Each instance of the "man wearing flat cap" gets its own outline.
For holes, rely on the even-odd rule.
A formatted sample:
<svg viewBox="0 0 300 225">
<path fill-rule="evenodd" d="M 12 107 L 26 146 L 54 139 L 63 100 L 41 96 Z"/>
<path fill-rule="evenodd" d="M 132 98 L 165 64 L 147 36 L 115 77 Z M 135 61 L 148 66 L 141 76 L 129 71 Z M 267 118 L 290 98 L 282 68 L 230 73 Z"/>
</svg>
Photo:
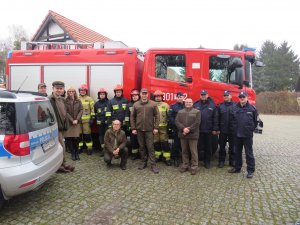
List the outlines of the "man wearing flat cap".
<svg viewBox="0 0 300 225">
<path fill-rule="evenodd" d="M 232 111 L 234 104 L 231 100 L 232 98 L 231 93 L 229 90 L 225 90 L 223 95 L 224 101 L 224 102 L 219 105 L 218 110 L 220 135 L 219 136 L 219 146 L 220 144 L 219 153 L 219 162 L 218 167 L 223 169 L 225 162 L 226 155 L 226 151 L 225 147 L 228 140 L 229 146 L 229 164 L 230 166 L 234 166 L 234 152 L 233 139 L 233 135 L 230 122 L 230 115 Z"/>
<path fill-rule="evenodd" d="M 59 134 L 59 141 L 63 148 L 64 156 L 63 162 L 61 166 L 58 171 L 58 172 L 62 172 L 66 173 L 70 172 L 74 170 L 74 167 L 70 165 L 66 165 L 65 154 L 66 149 L 65 148 L 65 144 L 63 138 L 63 132 L 67 130 L 68 128 L 67 111 L 64 98 L 61 96 L 64 94 L 65 86 L 64 82 L 60 81 L 54 81 L 52 84 L 52 93 L 49 97 L 52 106 L 55 112 L 58 126 Z"/>
<path fill-rule="evenodd" d="M 181 157 L 181 147 L 180 140 L 178 136 L 178 131 L 175 121 L 178 111 L 179 111 L 184 108 L 184 96 L 182 92 L 178 92 L 176 95 L 176 100 L 177 102 L 171 105 L 169 110 L 168 113 L 169 129 L 173 130 L 172 131 L 172 138 L 174 142 L 173 143 L 171 150 L 171 160 L 176 168 L 177 167 L 178 167 L 180 163 Z"/>
<path fill-rule="evenodd" d="M 42 94 L 46 96 L 47 96 L 47 87 L 45 83 L 39 83 L 38 86 L 38 93 Z"/>
<path fill-rule="evenodd" d="M 258 121 L 257 122 L 258 114 L 256 108 L 248 102 L 248 95 L 245 91 L 239 92 L 239 102 L 233 108 L 232 118 L 233 122 L 233 130 L 235 146 L 235 166 L 227 172 L 232 173 L 240 173 L 242 166 L 242 156 L 243 148 L 245 149 L 247 169 L 247 178 L 252 178 L 255 171 L 255 161 L 253 153 L 253 133 L 257 125 Z"/>
</svg>

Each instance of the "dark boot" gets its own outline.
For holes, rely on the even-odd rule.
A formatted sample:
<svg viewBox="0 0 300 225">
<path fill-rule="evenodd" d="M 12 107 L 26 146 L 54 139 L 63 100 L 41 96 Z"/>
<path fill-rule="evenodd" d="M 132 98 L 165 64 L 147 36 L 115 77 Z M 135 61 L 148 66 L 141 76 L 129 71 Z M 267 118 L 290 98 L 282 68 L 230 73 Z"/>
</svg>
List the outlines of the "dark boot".
<svg viewBox="0 0 300 225">
<path fill-rule="evenodd" d="M 100 152 L 100 157 L 104 157 L 104 153 L 102 149 Z"/>
<path fill-rule="evenodd" d="M 75 151 L 75 158 L 76 160 L 80 160 L 79 154 L 78 151 Z"/>
<path fill-rule="evenodd" d="M 166 160 L 165 163 L 167 166 L 171 166 L 171 160 Z"/>
<path fill-rule="evenodd" d="M 138 154 L 137 153 L 133 153 L 131 156 L 131 160 L 134 160 L 138 159 Z"/>
<path fill-rule="evenodd" d="M 88 149 L 87 152 L 88 155 L 92 155 L 93 151 L 92 149 Z"/>
<path fill-rule="evenodd" d="M 174 165 L 175 167 L 179 167 L 180 163 L 180 159 L 179 158 L 175 158 L 174 161 Z"/>
<path fill-rule="evenodd" d="M 75 150 L 71 150 L 71 158 L 74 162 L 76 159 L 76 155 Z"/>
</svg>

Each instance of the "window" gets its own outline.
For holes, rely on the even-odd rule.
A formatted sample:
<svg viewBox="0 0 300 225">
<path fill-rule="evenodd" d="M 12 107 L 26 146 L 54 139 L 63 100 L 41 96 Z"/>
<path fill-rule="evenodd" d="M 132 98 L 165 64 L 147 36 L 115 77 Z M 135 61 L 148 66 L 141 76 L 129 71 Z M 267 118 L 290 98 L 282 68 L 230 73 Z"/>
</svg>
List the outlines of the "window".
<svg viewBox="0 0 300 225">
<path fill-rule="evenodd" d="M 21 132 L 30 132 L 46 128 L 54 124 L 55 122 L 55 118 L 53 109 L 49 102 L 33 102 L 29 103 L 17 103 L 17 112 L 23 112 L 22 115 L 18 114 L 18 122 L 20 126 Z"/>
<path fill-rule="evenodd" d="M 7 103 L 3 102 L 1 103 L 0 104 L 0 135 L 7 134 L 15 134 L 16 129 L 16 125 L 15 123 L 16 119 L 15 110 L 15 104 L 13 103 Z"/>
<path fill-rule="evenodd" d="M 36 102 L 8 103 L 2 102 L 0 105 L 0 134 L 19 134 L 31 132 L 46 128 L 54 124 L 55 124 L 55 118 L 53 109 L 49 102 Z"/>
<path fill-rule="evenodd" d="M 237 58 L 240 59 L 242 58 L 238 57 L 231 57 L 227 59 L 219 58 L 216 56 L 210 56 L 209 61 L 209 79 L 216 82 L 231 83 L 236 83 L 236 79 L 235 70 L 231 68 L 232 61 Z"/>
<path fill-rule="evenodd" d="M 156 55 L 156 77 L 162 79 L 173 80 L 171 81 L 185 82 L 186 72 L 186 64 L 185 55 L 179 54 L 173 55 Z"/>
</svg>

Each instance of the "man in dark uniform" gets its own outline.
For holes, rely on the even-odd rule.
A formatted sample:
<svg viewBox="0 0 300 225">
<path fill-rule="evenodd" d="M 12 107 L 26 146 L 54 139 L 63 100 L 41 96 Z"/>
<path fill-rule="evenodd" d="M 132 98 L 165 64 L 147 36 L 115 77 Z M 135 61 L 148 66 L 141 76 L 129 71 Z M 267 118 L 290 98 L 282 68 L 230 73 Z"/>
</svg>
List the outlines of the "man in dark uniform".
<svg viewBox="0 0 300 225">
<path fill-rule="evenodd" d="M 240 173 L 243 165 L 242 156 L 243 146 L 245 149 L 247 168 L 247 178 L 252 178 L 255 171 L 255 161 L 253 153 L 253 133 L 257 125 L 257 120 L 258 114 L 256 108 L 248 102 L 247 93 L 243 91 L 239 95 L 239 102 L 233 108 L 233 112 L 231 118 L 233 121 L 233 127 L 235 147 L 235 167 L 227 171 L 230 173 Z"/>
<path fill-rule="evenodd" d="M 98 98 L 99 100 L 95 103 L 94 108 L 96 118 L 96 122 L 97 126 L 99 129 L 98 134 L 99 134 L 100 152 L 100 156 L 103 157 L 104 155 L 104 136 L 107 129 L 106 112 L 107 110 L 108 100 L 107 96 L 108 94 L 106 90 L 107 89 L 101 88 L 98 91 Z"/>
<path fill-rule="evenodd" d="M 125 120 L 125 112 L 128 102 L 128 100 L 123 97 L 123 87 L 119 84 L 117 84 L 114 89 L 115 96 L 111 99 L 109 100 L 106 113 L 108 127 L 111 127 L 112 121 L 117 119 L 117 120 L 121 121 L 123 130 L 126 131 Z"/>
<path fill-rule="evenodd" d="M 128 104 L 126 110 L 125 122 L 128 130 L 128 136 L 130 137 L 131 153 L 131 159 L 133 160 L 137 160 L 135 159 L 139 158 L 139 146 L 138 142 L 137 135 L 132 134 L 131 130 L 130 119 L 130 115 L 133 109 L 133 104 L 139 100 L 140 100 L 140 94 L 138 90 L 136 89 L 132 89 L 130 94 L 131 96 L 131 100 Z"/>
<path fill-rule="evenodd" d="M 227 91 L 224 91 L 224 101 L 223 103 L 219 105 L 218 109 L 219 121 L 219 126 L 220 130 L 219 141 L 220 148 L 219 149 L 219 162 L 218 167 L 223 169 L 224 165 L 226 156 L 226 152 L 225 148 L 227 141 L 229 144 L 229 164 L 230 166 L 234 166 L 234 155 L 233 136 L 232 131 L 230 128 L 230 114 L 232 113 L 232 109 L 234 104 L 231 100 L 232 98 L 231 94 L 229 90 L 225 90 Z"/>
<path fill-rule="evenodd" d="M 169 110 L 168 113 L 169 129 L 173 130 L 172 131 L 172 135 L 173 143 L 171 150 L 171 160 L 174 162 L 174 166 L 178 167 L 180 163 L 181 146 L 179 137 L 178 136 L 178 131 L 175 121 L 178 111 L 184 108 L 184 97 L 182 92 L 178 92 L 176 95 L 177 102 L 171 105 Z"/>
<path fill-rule="evenodd" d="M 215 103 L 214 102 L 208 95 L 208 94 L 207 90 L 201 90 L 200 95 L 201 93 L 201 99 L 198 101 L 194 103 L 194 108 L 195 108 L 201 111 L 201 116 L 200 131 L 198 143 L 198 157 L 200 154 L 200 149 L 203 145 L 204 151 L 204 167 L 207 169 L 211 168 L 210 167 L 210 163 L 212 155 L 212 142 L 213 136 L 211 135 L 217 135 L 219 131 L 218 124 L 218 117 Z"/>
</svg>

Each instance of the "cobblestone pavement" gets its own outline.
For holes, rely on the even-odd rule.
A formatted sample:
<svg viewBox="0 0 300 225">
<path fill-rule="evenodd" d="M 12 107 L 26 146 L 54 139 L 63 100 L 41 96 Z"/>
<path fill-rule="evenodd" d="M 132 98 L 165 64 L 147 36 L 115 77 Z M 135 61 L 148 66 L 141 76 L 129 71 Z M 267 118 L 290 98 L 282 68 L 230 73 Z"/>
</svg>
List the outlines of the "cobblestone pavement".
<svg viewBox="0 0 300 225">
<path fill-rule="evenodd" d="M 56 174 L 40 189 L 14 198 L 0 211 L 0 224 L 133 224 L 160 224 L 164 225 L 181 224 L 187 225 L 192 224 L 294 224 L 300 220 L 299 204 L 300 144 L 300 116 L 262 116 L 265 126 L 263 135 L 254 135 L 254 148 L 257 166 L 255 175 L 253 179 L 247 179 L 244 165 L 242 174 L 227 174 L 228 166 L 221 169 L 216 167 L 217 161 L 213 161 L 214 167 L 208 170 L 204 168 L 202 163 L 198 175 L 192 176 L 188 173 L 180 174 L 178 169 L 159 164 L 161 171 L 157 176 L 148 169 L 141 171 L 137 170 L 137 162 L 129 160 L 128 170 L 123 171 L 117 166 L 107 170 L 102 158 L 97 154 L 90 156 L 81 153 L 81 160 L 76 162 L 76 172 L 68 174 Z"/>
</svg>

